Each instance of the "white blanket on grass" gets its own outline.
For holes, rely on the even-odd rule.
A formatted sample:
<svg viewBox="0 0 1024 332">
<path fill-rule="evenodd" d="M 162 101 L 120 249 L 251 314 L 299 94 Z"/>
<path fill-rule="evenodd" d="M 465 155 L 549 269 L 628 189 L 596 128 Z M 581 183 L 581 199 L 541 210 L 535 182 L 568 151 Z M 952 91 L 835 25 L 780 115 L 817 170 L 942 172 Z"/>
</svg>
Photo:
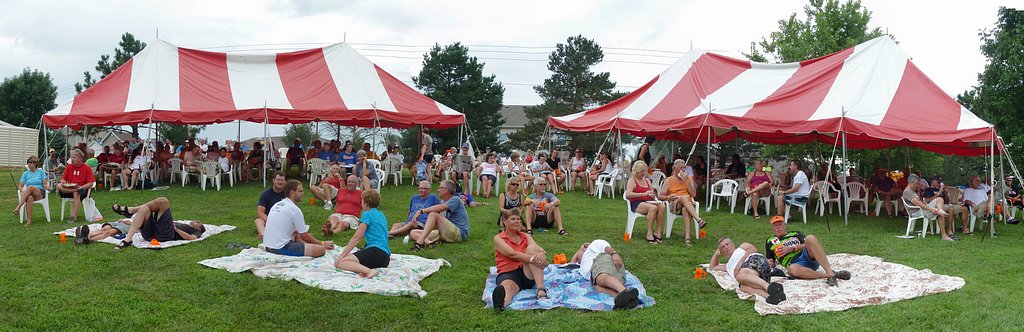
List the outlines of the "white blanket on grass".
<svg viewBox="0 0 1024 332">
<path fill-rule="evenodd" d="M 161 249 L 169 247 L 177 246 L 203 240 L 217 234 L 235 229 L 235 226 L 227 225 L 214 225 L 204 224 L 206 230 L 197 240 L 184 240 L 160 242 L 159 245 L 154 245 L 144 239 L 141 234 L 136 233 L 133 237 L 133 246 L 138 248 L 153 249 Z M 90 229 L 90 233 L 94 234 L 101 229 L 103 223 L 92 223 L 88 225 Z M 115 245 L 119 244 L 121 240 L 110 237 L 96 241 Z M 67 237 L 74 237 L 76 233 L 76 227 L 64 231 Z M 177 220 L 175 222 L 187 223 L 191 220 Z M 53 235 L 58 235 L 62 232 L 54 232 Z"/>
<path fill-rule="evenodd" d="M 448 262 L 442 259 L 429 259 L 412 255 L 392 254 L 388 268 L 377 269 L 381 272 L 373 278 L 363 278 L 352 272 L 336 269 L 333 264 L 343 249 L 338 247 L 319 258 L 287 256 L 269 253 L 260 248 L 245 249 L 235 255 L 199 261 L 201 265 L 234 273 L 249 271 L 261 278 L 272 278 L 284 280 L 294 280 L 311 287 L 344 292 L 363 292 L 381 295 L 423 297 L 428 294 L 419 286 L 419 281 L 438 271 L 443 266 L 451 266 Z"/>
<path fill-rule="evenodd" d="M 849 254 L 833 254 L 827 256 L 833 271 L 846 270 L 851 271 L 852 277 L 849 281 L 840 280 L 837 287 L 827 287 L 824 279 L 816 280 L 789 280 L 785 278 L 773 278 L 772 281 L 783 284 L 788 299 L 777 305 L 770 305 L 762 298 L 739 290 L 737 282 L 724 271 L 708 271 L 723 289 L 734 290 L 741 299 L 756 298 L 754 308 L 760 315 L 777 314 L 799 314 L 832 311 L 840 311 L 864 306 L 885 304 L 922 296 L 947 292 L 963 287 L 965 283 L 963 278 L 936 274 L 927 269 L 919 270 L 903 265 L 885 262 L 877 257 Z"/>
</svg>

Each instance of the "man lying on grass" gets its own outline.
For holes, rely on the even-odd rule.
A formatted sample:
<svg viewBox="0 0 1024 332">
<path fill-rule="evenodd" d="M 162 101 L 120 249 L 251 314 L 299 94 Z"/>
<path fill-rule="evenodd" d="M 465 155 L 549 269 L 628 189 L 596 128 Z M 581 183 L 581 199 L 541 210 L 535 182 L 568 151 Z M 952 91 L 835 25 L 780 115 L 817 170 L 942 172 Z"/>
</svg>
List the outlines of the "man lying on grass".
<svg viewBox="0 0 1024 332">
<path fill-rule="evenodd" d="M 625 287 L 625 270 L 623 261 L 618 253 L 607 241 L 598 239 L 588 243 L 584 243 L 574 255 L 571 262 L 579 264 L 579 273 L 583 276 L 590 279 L 596 291 L 609 294 L 614 296 L 614 309 L 631 309 L 639 305 L 639 291 L 635 288 Z"/>
<path fill-rule="evenodd" d="M 765 298 L 767 303 L 774 305 L 786 300 L 783 285 L 770 281 L 771 273 L 771 266 L 767 258 L 763 255 L 758 253 L 756 247 L 748 243 L 742 243 L 738 249 L 729 237 L 723 237 L 718 242 L 718 247 L 710 260 L 709 268 L 713 270 L 724 271 L 737 281 L 741 290 Z M 719 261 L 722 256 L 729 257 L 725 265 L 721 265 Z"/>
<path fill-rule="evenodd" d="M 155 239 L 161 242 L 183 240 L 191 241 L 199 238 L 205 230 L 205 226 L 196 220 L 188 223 L 179 223 L 173 221 L 169 199 L 163 197 L 159 197 L 151 201 L 139 206 L 132 207 L 120 205 L 112 205 L 112 209 L 116 213 L 131 219 L 131 224 L 123 240 L 114 248 L 119 250 L 131 246 L 134 235 L 139 232 L 145 240 L 149 241 Z M 82 232 L 84 236 L 88 236 L 88 229 Z"/>
<path fill-rule="evenodd" d="M 851 272 L 844 270 L 833 272 L 822 245 L 814 235 L 804 235 L 798 231 L 787 232 L 787 226 L 782 216 L 775 215 L 771 218 L 770 222 L 775 235 L 766 240 L 765 247 L 768 259 L 772 267 L 776 262 L 785 267 L 790 276 L 801 279 L 826 279 L 826 283 L 830 286 L 838 286 L 837 279 L 850 280 Z M 819 266 L 824 269 L 824 273 L 816 271 Z"/>
<path fill-rule="evenodd" d="M 334 264 L 336 268 L 354 272 L 365 278 L 371 278 L 380 273 L 374 269 L 388 267 L 390 260 L 390 252 L 388 238 L 387 220 L 384 215 L 377 209 L 380 205 L 381 197 L 379 192 L 371 189 L 361 192 L 361 207 L 363 212 L 358 220 L 359 224 L 355 229 L 355 233 L 350 240 Z M 367 243 L 362 250 L 350 255 L 353 248 L 365 238 Z"/>
<path fill-rule="evenodd" d="M 302 184 L 297 180 L 287 180 L 281 191 L 286 194 L 286 198 L 273 205 L 268 213 L 263 241 L 264 249 L 271 253 L 290 256 L 301 256 L 320 257 L 324 255 L 326 250 L 333 250 L 335 244 L 331 241 L 321 241 L 314 238 L 309 232 L 309 226 L 305 223 L 303 213 L 296 204 L 302 199 L 303 191 Z"/>
</svg>

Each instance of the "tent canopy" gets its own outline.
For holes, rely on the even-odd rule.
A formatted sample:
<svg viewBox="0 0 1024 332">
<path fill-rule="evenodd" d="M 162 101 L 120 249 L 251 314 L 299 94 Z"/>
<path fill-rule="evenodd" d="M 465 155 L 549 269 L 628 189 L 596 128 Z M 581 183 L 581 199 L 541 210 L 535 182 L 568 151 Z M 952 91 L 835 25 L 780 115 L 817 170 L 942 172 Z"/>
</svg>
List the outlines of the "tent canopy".
<svg viewBox="0 0 1024 332">
<path fill-rule="evenodd" d="M 969 111 L 944 92 L 919 70 L 888 36 L 884 36 L 826 56 L 797 63 L 763 64 L 698 50 L 690 51 L 664 72 L 630 94 L 601 107 L 565 116 L 549 118 L 548 124 L 557 129 L 580 131 L 621 131 L 640 136 L 651 134 L 663 139 L 706 140 L 710 128 L 713 141 L 719 142 L 738 138 L 770 144 L 791 144 L 818 141 L 834 144 L 840 132 L 847 134 L 847 146 L 854 148 L 884 148 L 892 146 L 912 146 L 943 154 L 984 155 L 994 138 L 994 127 Z"/>
<path fill-rule="evenodd" d="M 464 123 L 464 115 L 423 95 L 386 72 L 344 43 L 294 52 L 271 54 L 220 53 L 179 47 L 158 39 L 112 73 L 68 102 L 45 114 L 43 118 L 45 125 L 52 128 L 68 127 L 126 125 L 154 122 L 182 124 L 211 124 L 240 120 L 278 124 L 325 121 L 348 126 L 403 128 L 418 125 L 436 128 L 450 128 Z"/>
</svg>

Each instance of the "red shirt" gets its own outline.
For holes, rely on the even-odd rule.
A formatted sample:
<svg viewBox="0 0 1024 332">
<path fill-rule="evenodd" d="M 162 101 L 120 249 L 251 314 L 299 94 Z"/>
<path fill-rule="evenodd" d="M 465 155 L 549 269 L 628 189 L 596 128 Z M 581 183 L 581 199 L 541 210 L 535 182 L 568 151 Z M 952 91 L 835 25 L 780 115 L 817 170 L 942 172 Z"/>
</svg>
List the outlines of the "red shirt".
<svg viewBox="0 0 1024 332">
<path fill-rule="evenodd" d="M 125 158 L 123 154 L 112 154 L 107 157 L 107 162 L 110 163 L 115 163 L 122 164 L 125 162 Z"/>
<path fill-rule="evenodd" d="M 340 177 L 327 177 L 322 180 L 321 184 L 326 183 L 340 190 L 341 188 L 341 181 Z"/>
<path fill-rule="evenodd" d="M 95 182 L 95 179 L 92 168 L 83 163 L 77 166 L 73 164 L 67 165 L 63 174 L 62 179 L 69 183 L 74 183 L 80 186 L 83 186 L 89 183 Z"/>
<path fill-rule="evenodd" d="M 361 211 L 361 198 L 362 190 L 356 190 L 350 191 L 346 189 L 340 189 L 336 198 L 336 204 L 335 213 L 345 214 L 346 215 L 359 216 Z"/>
<path fill-rule="evenodd" d="M 108 162 L 108 157 L 112 155 L 112 154 L 104 152 L 105 153 L 100 153 L 97 157 L 97 159 L 100 164 L 104 164 Z"/>
<path fill-rule="evenodd" d="M 523 262 L 518 261 L 502 254 L 495 248 L 495 258 L 498 274 L 515 270 L 523 266 Z M 521 242 L 517 243 L 513 242 L 503 230 L 498 236 L 507 243 L 511 248 L 517 252 L 525 253 L 526 250 L 529 244 L 529 241 L 524 233 L 517 231 L 519 237 Z"/>
</svg>

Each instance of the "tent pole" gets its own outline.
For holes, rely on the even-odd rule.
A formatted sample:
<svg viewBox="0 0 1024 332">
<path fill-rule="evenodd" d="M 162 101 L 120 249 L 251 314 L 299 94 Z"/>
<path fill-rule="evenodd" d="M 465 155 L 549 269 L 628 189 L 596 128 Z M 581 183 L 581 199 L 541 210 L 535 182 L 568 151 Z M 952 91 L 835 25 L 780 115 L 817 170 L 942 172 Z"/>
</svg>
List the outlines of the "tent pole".
<svg viewBox="0 0 1024 332">
<path fill-rule="evenodd" d="M 708 204 L 708 208 L 710 208 L 710 180 L 711 176 L 710 171 L 710 165 L 711 143 L 711 135 L 713 128 L 708 126 L 706 153 L 705 168 L 706 168 L 705 179 L 706 185 L 704 189 L 706 196 L 706 203 Z"/>
<path fill-rule="evenodd" d="M 263 148 L 265 151 L 263 157 L 263 162 L 262 169 L 260 171 L 264 187 L 266 187 L 266 174 L 264 174 L 268 164 L 269 160 L 269 153 L 271 152 L 270 148 L 272 144 L 270 144 L 268 129 L 268 125 L 269 117 L 265 101 L 265 105 L 264 112 L 265 110 L 264 133 L 265 143 Z"/>
<path fill-rule="evenodd" d="M 44 140 L 43 139 L 44 145 L 41 147 L 39 156 L 46 156 L 47 154 L 49 143 L 47 136 L 47 128 L 44 124 L 43 122 L 43 118 L 41 115 L 40 122 L 40 131 L 42 132 Z M 50 171 L 48 170 L 44 170 L 48 172 Z"/>
<path fill-rule="evenodd" d="M 146 155 L 148 151 L 147 146 L 152 138 L 153 130 L 152 126 L 153 124 L 153 110 L 151 106 L 149 121 L 150 128 L 149 128 L 147 136 L 147 140 L 143 141 L 141 155 Z M 147 178 L 146 176 L 148 172 L 147 170 L 140 170 L 142 182 L 145 183 Z M 149 162 L 154 162 L 151 158 Z M 141 188 L 145 188 L 144 184 Z M 144 169 L 145 165 L 142 166 Z"/>
<path fill-rule="evenodd" d="M 994 196 L 996 193 L 995 173 L 994 164 L 994 157 L 996 138 L 994 127 L 990 127 L 991 131 L 991 139 L 989 149 L 989 184 L 992 191 L 991 195 Z M 988 201 L 989 220 L 988 221 L 988 232 L 982 236 L 981 243 L 983 243 L 986 235 L 994 237 L 995 233 L 994 229 L 995 219 L 994 213 L 995 197 L 991 197 Z"/>
<path fill-rule="evenodd" d="M 842 125 L 845 120 L 845 106 L 842 111 L 842 115 L 840 125 L 840 131 L 842 135 L 842 144 L 843 164 L 846 165 L 848 164 L 847 153 L 847 137 L 846 132 L 842 129 Z M 843 182 L 843 202 L 845 202 L 849 196 L 847 186 Z M 849 213 L 844 213 L 844 224 L 848 226 L 849 217 Z"/>
<path fill-rule="evenodd" d="M 238 120 L 238 126 L 237 133 L 236 142 L 240 142 L 240 134 L 241 120 Z"/>
</svg>

